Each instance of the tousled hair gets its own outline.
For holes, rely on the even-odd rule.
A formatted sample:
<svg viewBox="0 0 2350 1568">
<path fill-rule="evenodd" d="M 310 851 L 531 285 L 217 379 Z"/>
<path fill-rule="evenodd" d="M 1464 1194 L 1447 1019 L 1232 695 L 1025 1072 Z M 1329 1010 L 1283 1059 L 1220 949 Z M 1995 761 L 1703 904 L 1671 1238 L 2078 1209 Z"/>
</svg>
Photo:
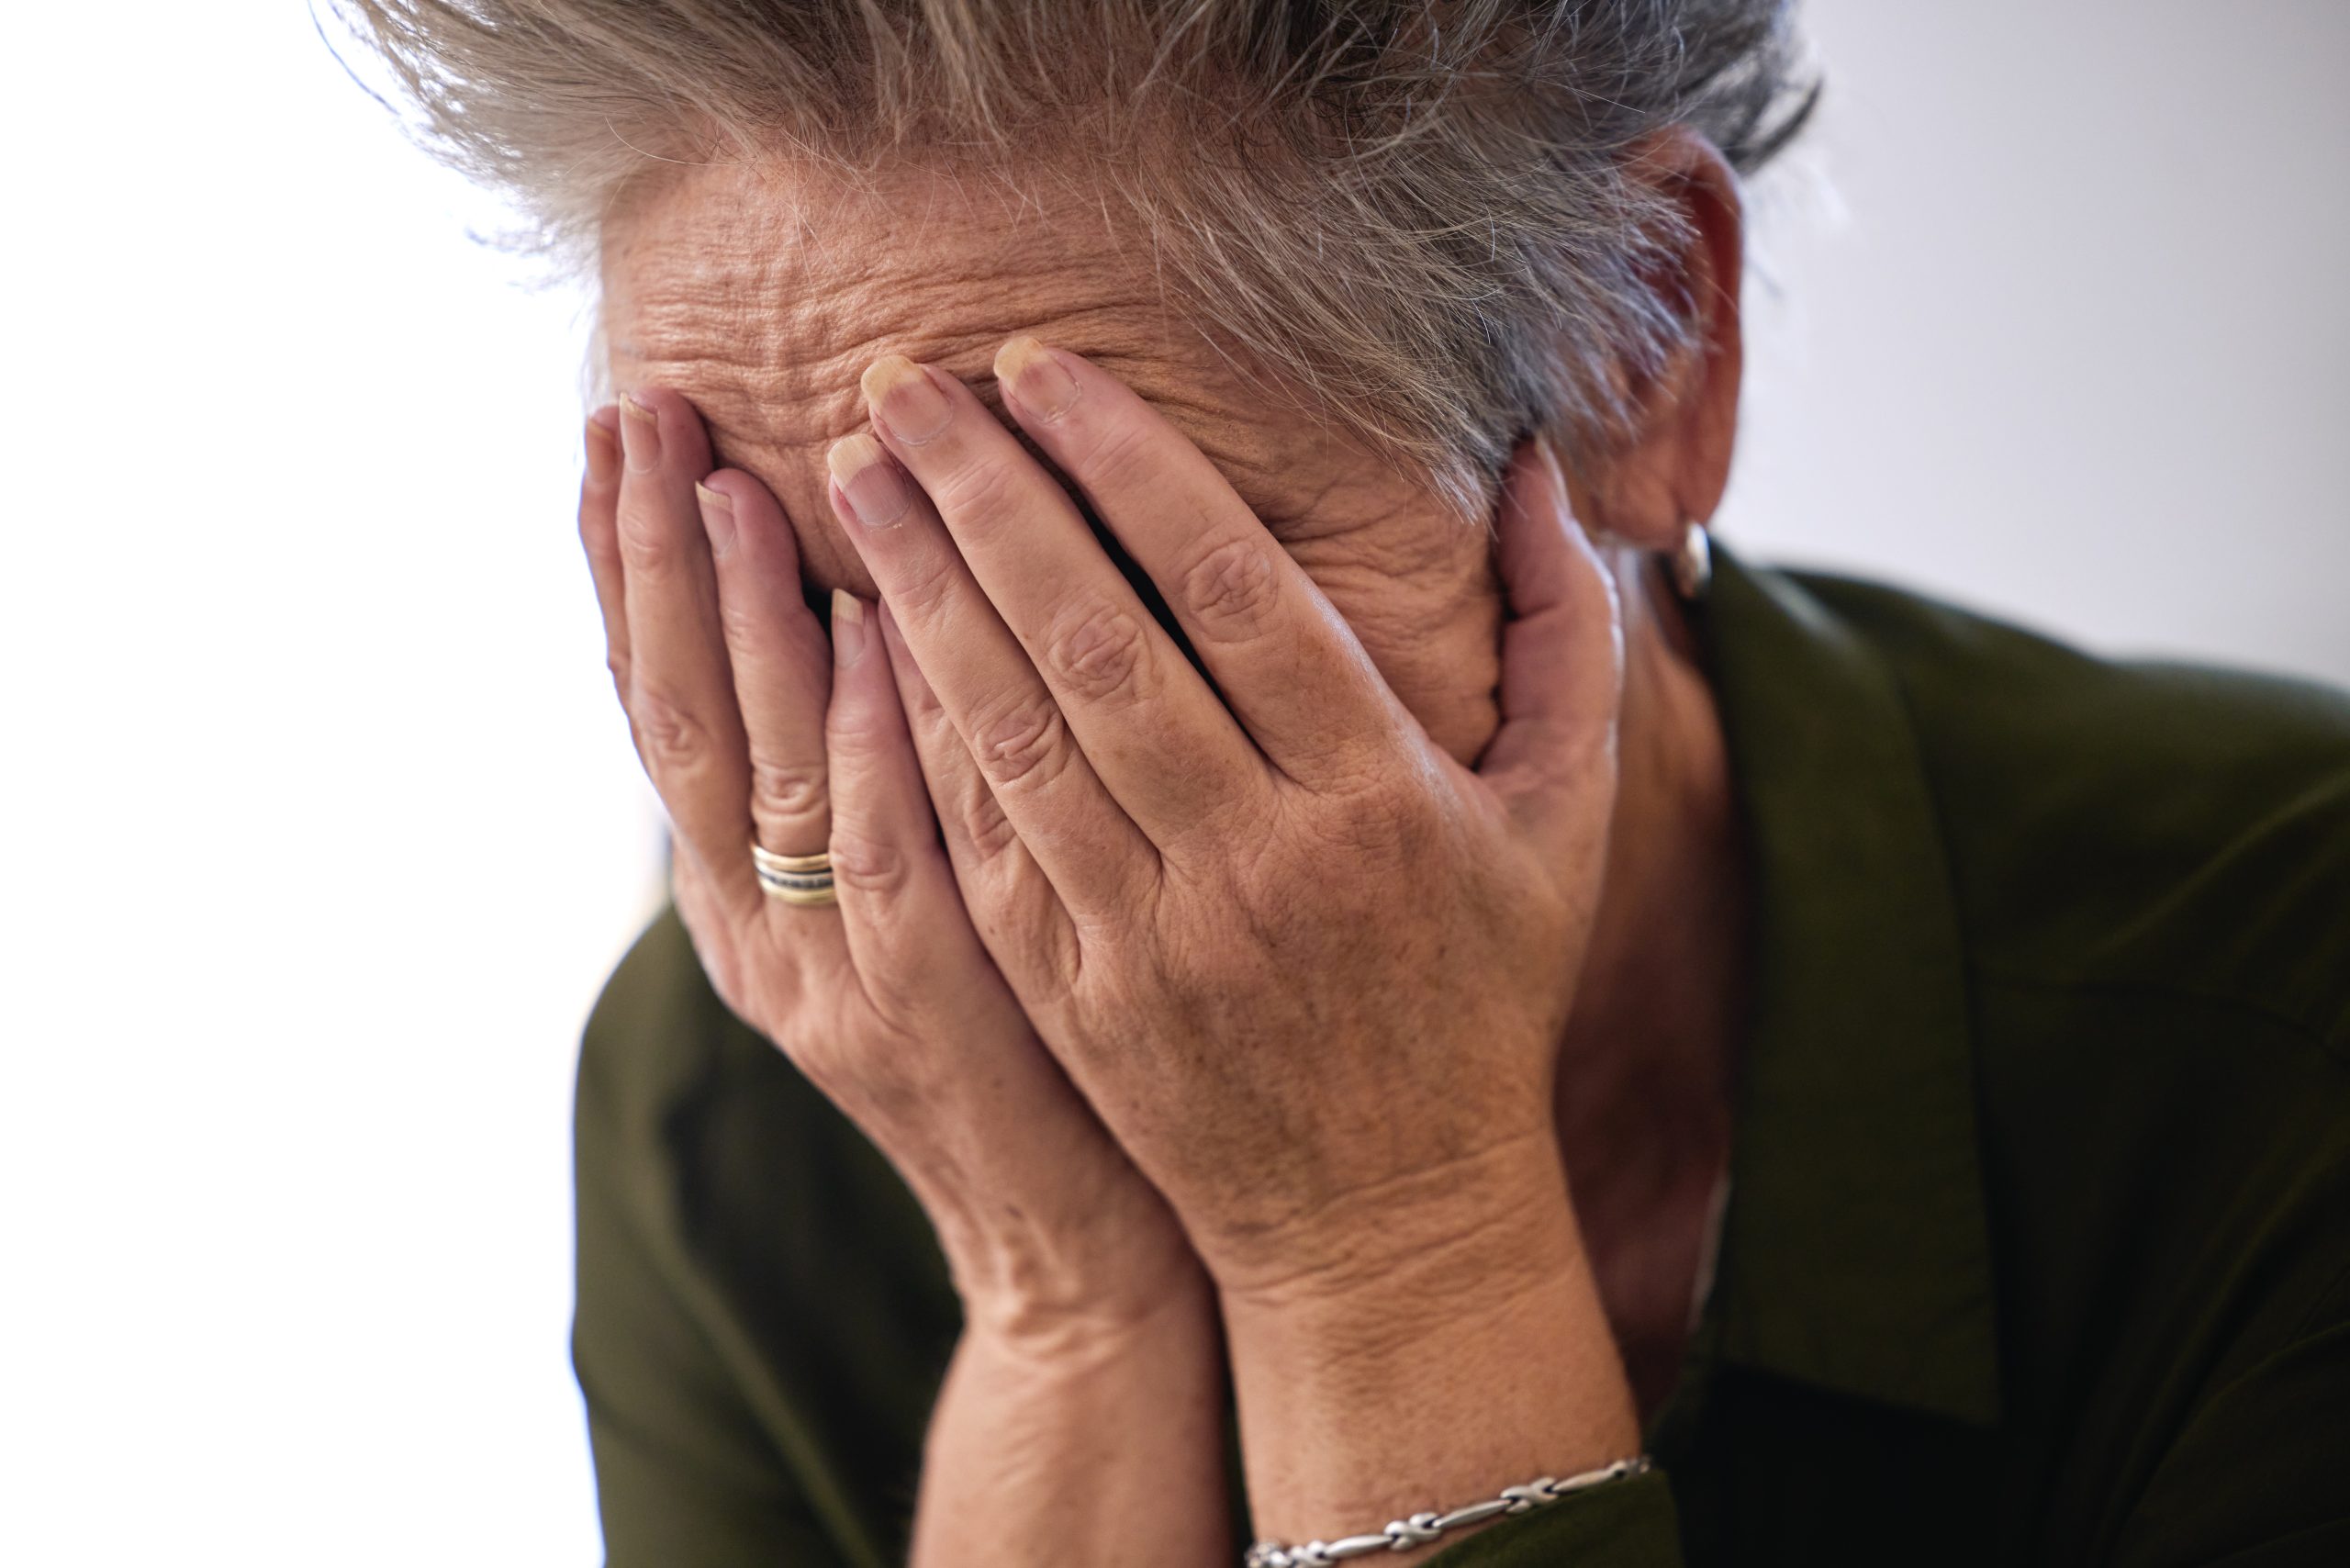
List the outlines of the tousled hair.
<svg viewBox="0 0 2350 1568">
<path fill-rule="evenodd" d="M 411 128 L 436 155 L 509 196 L 527 221 L 509 241 L 583 278 L 591 276 L 602 222 L 632 183 L 674 162 L 779 154 L 818 161 L 850 177 L 901 159 L 989 166 L 1000 174 L 1046 165 L 1084 175 L 1147 230 L 1163 289 L 1235 364 L 1267 366 L 1326 418 L 1426 483 L 1452 511 L 1480 519 L 1516 438 L 1544 429 L 1570 454 L 1609 440 L 1647 379 L 1690 340 L 1690 312 L 1662 279 L 1689 237 L 1678 204 L 1632 167 L 1643 140 L 1670 125 L 1693 127 L 1742 175 L 1764 164 L 1807 120 L 1819 89 L 1803 70 L 1788 0 L 326 0 L 420 112 Z"/>
</svg>

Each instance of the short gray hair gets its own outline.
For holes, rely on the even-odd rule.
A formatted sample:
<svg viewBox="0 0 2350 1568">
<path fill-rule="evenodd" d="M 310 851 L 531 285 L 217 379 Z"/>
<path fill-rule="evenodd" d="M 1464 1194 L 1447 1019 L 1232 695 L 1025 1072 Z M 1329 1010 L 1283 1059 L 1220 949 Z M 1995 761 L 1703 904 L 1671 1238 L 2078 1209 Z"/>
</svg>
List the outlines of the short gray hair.
<svg viewBox="0 0 2350 1568">
<path fill-rule="evenodd" d="M 1087 174 L 1147 227 L 1164 288 L 1213 345 L 1246 373 L 1253 360 L 1466 518 L 1483 519 L 1495 477 L 1520 436 L 1542 429 L 1573 454 L 1621 430 L 1632 392 L 1689 341 L 1687 309 L 1657 279 L 1689 237 L 1677 205 L 1630 168 L 1642 139 L 1675 123 L 1702 132 L 1742 175 L 1766 162 L 1806 121 L 1819 89 L 1803 72 L 1788 0 L 329 0 L 422 112 L 416 132 L 438 156 L 514 198 L 531 225 L 517 239 L 575 274 L 591 276 L 599 225 L 628 185 L 669 161 L 783 152 L 856 174 L 892 158 L 987 162 L 1002 173 L 1049 162 Z"/>
</svg>

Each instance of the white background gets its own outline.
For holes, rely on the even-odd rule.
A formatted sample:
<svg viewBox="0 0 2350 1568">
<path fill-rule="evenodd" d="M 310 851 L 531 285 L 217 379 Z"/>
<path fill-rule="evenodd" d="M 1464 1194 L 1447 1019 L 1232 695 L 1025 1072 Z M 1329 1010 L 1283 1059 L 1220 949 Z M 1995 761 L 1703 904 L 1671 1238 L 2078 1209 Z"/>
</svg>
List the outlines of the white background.
<svg viewBox="0 0 2350 1568">
<path fill-rule="evenodd" d="M 576 1031 L 599 980 L 657 898 L 658 819 L 611 701 L 571 521 L 584 327 L 575 297 L 520 291 L 516 269 L 467 240 L 495 211 L 412 152 L 325 52 L 298 6 L 29 6 L 12 12 L 5 294 L 8 313 L 0 655 L 7 675 L 0 1071 L 0 1560 L 14 1563 L 585 1564 L 598 1552 L 580 1409 L 569 1375 L 568 1099 Z M 1748 551 L 1886 573 L 2110 646 L 2207 655 L 2350 680 L 2350 534 L 2338 476 L 2350 396 L 2350 313 L 2343 304 L 2350 15 L 2332 0 L 2210 6 L 1833 1 L 1812 9 L 1832 95 L 1807 153 L 1762 186 L 1748 443 L 1723 528 Z"/>
</svg>

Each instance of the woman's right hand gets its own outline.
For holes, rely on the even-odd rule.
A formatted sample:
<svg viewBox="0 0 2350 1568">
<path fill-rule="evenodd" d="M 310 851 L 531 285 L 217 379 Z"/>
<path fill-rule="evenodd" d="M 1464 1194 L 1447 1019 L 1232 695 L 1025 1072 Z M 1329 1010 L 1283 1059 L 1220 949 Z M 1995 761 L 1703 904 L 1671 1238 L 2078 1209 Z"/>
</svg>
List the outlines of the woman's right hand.
<svg viewBox="0 0 2350 1568">
<path fill-rule="evenodd" d="M 579 523 L 607 632 L 609 665 L 640 756 L 675 827 L 674 892 L 678 912 L 718 994 L 736 1014 L 776 1044 L 891 1160 L 933 1219 L 972 1323 L 1014 1335 L 1117 1327 L 1205 1293 L 1197 1260 L 1162 1199 L 1128 1161 L 1042 1046 L 973 930 L 942 846 L 878 625 L 879 607 L 834 592 L 831 640 L 804 599 L 793 529 L 766 486 L 739 468 L 715 471 L 702 420 L 683 396 L 653 387 L 599 410 L 588 421 Z M 838 906 L 796 907 L 763 894 L 749 854 L 753 841 L 781 855 L 830 851 Z M 990 810 L 977 773 L 940 792 L 951 809 Z"/>
</svg>

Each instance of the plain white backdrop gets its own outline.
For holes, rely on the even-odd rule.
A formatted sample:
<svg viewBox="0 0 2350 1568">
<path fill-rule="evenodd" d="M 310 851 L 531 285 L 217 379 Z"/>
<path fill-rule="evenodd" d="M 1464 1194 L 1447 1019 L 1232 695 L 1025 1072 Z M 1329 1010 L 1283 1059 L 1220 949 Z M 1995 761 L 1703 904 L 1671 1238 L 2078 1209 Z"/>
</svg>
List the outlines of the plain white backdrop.
<svg viewBox="0 0 2350 1568">
<path fill-rule="evenodd" d="M 582 1420 L 569 1370 L 569 1091 L 578 1027 L 605 972 L 658 900 L 659 818 L 611 700 L 572 519 L 586 323 L 576 297 L 520 288 L 521 270 L 469 240 L 497 209 L 417 155 L 325 51 L 301 6 L 150 4 L 12 13 L 5 293 L 9 320 L 0 651 L 8 677 L 0 1043 L 0 1562 L 47 1564 L 588 1564 L 599 1552 Z M 1747 442 L 1722 529 L 1748 552 L 1886 574 L 2110 647 L 2213 657 L 2350 681 L 2350 516 L 2339 482 L 2350 378 L 2341 258 L 2350 244 L 2350 15 L 2332 0 L 2115 6 L 1827 2 L 1810 11 L 1831 90 L 1807 151 L 1761 185 Z"/>
</svg>

